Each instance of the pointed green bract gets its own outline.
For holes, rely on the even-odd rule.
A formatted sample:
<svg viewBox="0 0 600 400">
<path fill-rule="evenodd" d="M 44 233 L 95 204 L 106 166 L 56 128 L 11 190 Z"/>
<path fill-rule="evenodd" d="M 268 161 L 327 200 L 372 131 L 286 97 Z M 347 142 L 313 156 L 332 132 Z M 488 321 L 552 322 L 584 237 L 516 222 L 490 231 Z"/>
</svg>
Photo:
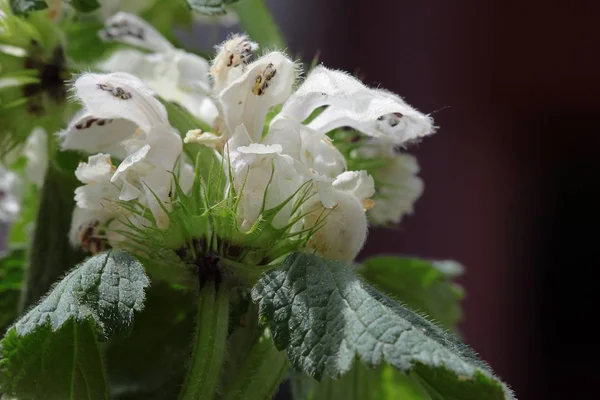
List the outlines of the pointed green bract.
<svg viewBox="0 0 600 400">
<path fill-rule="evenodd" d="M 420 376 L 426 376 L 427 383 L 443 393 L 456 392 L 455 399 L 470 399 L 477 395 L 481 399 L 512 399 L 512 393 L 497 379 L 487 365 L 477 358 L 476 354 L 454 335 L 443 330 L 422 317 L 394 302 L 360 280 L 352 269 L 339 262 L 323 259 L 306 253 L 296 253 L 289 256 L 282 267 L 265 272 L 251 293 L 253 300 L 259 304 L 260 316 L 269 324 L 277 348 L 286 349 L 291 363 L 295 368 L 319 380 L 325 375 L 338 378 L 350 370 L 356 356 L 368 366 L 377 366 L 385 361 L 399 370 L 405 372 L 416 370 Z"/>
</svg>

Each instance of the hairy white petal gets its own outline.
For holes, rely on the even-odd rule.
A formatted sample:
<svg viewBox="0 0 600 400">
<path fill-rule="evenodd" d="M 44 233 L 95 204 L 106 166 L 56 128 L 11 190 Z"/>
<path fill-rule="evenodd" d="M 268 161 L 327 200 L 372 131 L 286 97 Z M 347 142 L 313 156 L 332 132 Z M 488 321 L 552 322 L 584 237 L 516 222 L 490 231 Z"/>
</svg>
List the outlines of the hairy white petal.
<svg viewBox="0 0 600 400">
<path fill-rule="evenodd" d="M 260 142 L 266 117 L 269 109 L 274 106 L 283 103 L 291 93 L 294 80 L 295 70 L 294 63 L 283 54 L 278 52 L 271 52 L 248 66 L 246 72 L 223 90 L 218 96 L 228 131 L 233 132 L 241 123 L 245 126 L 254 142 Z"/>
<path fill-rule="evenodd" d="M 249 64 L 254 52 L 259 46 L 255 43 L 250 41 L 246 35 L 233 35 L 221 45 L 217 47 L 217 53 L 210 69 L 210 73 L 213 79 L 214 84 L 213 93 L 218 93 L 241 75 L 244 71 L 247 64 Z"/>
<path fill-rule="evenodd" d="M 422 195 L 424 187 L 423 181 L 416 175 L 419 171 L 419 167 L 415 157 L 407 154 L 399 154 L 390 160 L 389 164 L 373 172 L 378 180 L 377 192 L 373 198 L 375 205 L 369 212 L 369 217 L 374 223 L 379 224 L 399 223 L 405 215 L 412 214 L 414 205 L 417 199 Z"/>
<path fill-rule="evenodd" d="M 336 205 L 333 209 L 325 209 L 321 203 L 314 203 L 303 207 L 304 212 L 310 211 L 304 219 L 304 229 L 314 227 L 324 218 L 323 226 L 314 232 L 309 239 L 308 248 L 317 252 L 326 258 L 349 262 L 355 258 L 362 248 L 366 239 L 368 225 L 361 201 L 351 194 L 337 189 L 334 193 Z"/>
<path fill-rule="evenodd" d="M 430 117 L 419 112 L 404 102 L 401 98 L 386 91 L 368 88 L 358 80 L 343 72 L 325 69 L 325 67 L 317 67 L 311 72 L 303 83 L 284 105 L 279 115 L 273 120 L 273 124 L 280 118 L 294 118 L 299 121 L 303 121 L 316 109 L 323 106 L 329 106 L 310 123 L 309 127 L 321 133 L 326 133 L 334 129 L 345 126 L 354 128 L 368 135 L 378 137 L 384 136 L 392 138 L 397 144 L 433 133 L 433 125 Z M 390 114 L 397 118 L 389 118 Z"/>
<path fill-rule="evenodd" d="M 365 171 L 347 171 L 337 176 L 333 182 L 333 186 L 335 189 L 349 193 L 356 197 L 357 199 L 362 200 L 369 198 L 375 193 L 375 186 L 373 178 Z"/>
<path fill-rule="evenodd" d="M 147 87 L 140 79 L 130 74 L 118 73 L 98 74 L 87 73 L 80 76 L 74 83 L 75 96 L 83 103 L 89 114 L 97 118 L 108 119 L 115 119 L 120 118 L 132 121 L 145 132 L 149 131 L 151 127 L 157 125 L 168 124 L 167 112 L 164 107 L 154 96 L 154 92 Z"/>
<path fill-rule="evenodd" d="M 98 151 L 105 151 L 117 156 L 119 152 L 121 142 L 134 134 L 136 127 L 134 122 L 124 119 L 105 119 L 96 117 L 84 109 L 76 114 L 71 121 L 67 129 L 58 133 L 58 137 L 61 143 L 62 150 L 79 150 L 91 153 Z"/>
<path fill-rule="evenodd" d="M 153 26 L 141 18 L 129 13 L 123 12 L 119 12 L 105 21 L 105 27 L 99 34 L 102 39 L 106 41 L 116 41 L 150 50 L 156 52 L 164 52 L 172 49 L 173 47 L 168 40 L 161 35 Z"/>
</svg>

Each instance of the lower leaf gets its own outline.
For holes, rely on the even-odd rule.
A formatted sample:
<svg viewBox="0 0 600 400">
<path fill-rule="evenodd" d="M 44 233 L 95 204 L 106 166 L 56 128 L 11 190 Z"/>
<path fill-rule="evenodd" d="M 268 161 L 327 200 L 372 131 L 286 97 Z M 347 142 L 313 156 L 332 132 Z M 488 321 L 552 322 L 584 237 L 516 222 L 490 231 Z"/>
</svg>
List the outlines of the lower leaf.
<svg viewBox="0 0 600 400">
<path fill-rule="evenodd" d="M 70 320 L 54 333 L 48 324 L 29 335 L 21 336 L 15 330 L 11 330 L 3 340 L 0 352 L 0 380 L 3 390 L 21 400 L 79 400 L 83 399 L 96 400 L 109 398 L 108 387 L 102 362 L 96 339 L 96 334 L 92 323 L 88 322 L 78 324 L 74 320 Z"/>
<path fill-rule="evenodd" d="M 320 381 L 324 374 L 337 379 L 350 370 L 356 356 L 368 366 L 375 367 L 385 362 L 405 373 L 414 371 L 433 380 L 426 380 L 442 394 L 455 393 L 454 399 L 513 399 L 512 393 L 492 372 L 486 364 L 477 358 L 476 354 L 456 336 L 443 330 L 419 315 L 394 302 L 360 280 L 351 268 L 337 261 L 325 260 L 313 255 L 302 253 L 294 253 L 285 260 L 282 267 L 268 271 L 262 276 L 252 292 L 252 299 L 259 304 L 259 316 L 268 322 L 276 345 L 280 349 L 286 349 L 291 365 Z"/>
</svg>

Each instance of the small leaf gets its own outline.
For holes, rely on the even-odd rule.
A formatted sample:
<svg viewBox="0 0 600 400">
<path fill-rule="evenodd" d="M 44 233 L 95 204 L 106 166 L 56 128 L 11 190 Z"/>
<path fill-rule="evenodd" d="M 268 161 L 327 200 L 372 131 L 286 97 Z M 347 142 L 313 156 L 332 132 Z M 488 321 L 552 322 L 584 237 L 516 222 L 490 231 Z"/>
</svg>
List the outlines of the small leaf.
<svg viewBox="0 0 600 400">
<path fill-rule="evenodd" d="M 50 400 L 108 399 L 108 389 L 101 358 L 93 327 L 89 321 L 79 324 L 71 319 L 53 333 L 49 325 L 45 325 L 25 336 L 20 336 L 14 328 L 4 337 L 0 351 L 0 380 L 3 390 L 21 400 L 35 400 L 39 399 Z"/>
<path fill-rule="evenodd" d="M 29 12 L 34 11 L 42 10 L 47 8 L 48 6 L 45 0 L 11 0 L 10 3 L 11 8 L 14 14 L 19 15 L 23 15 Z"/>
<path fill-rule="evenodd" d="M 74 9 L 80 12 L 84 12 L 84 13 L 93 11 L 99 8 L 101 6 L 100 5 L 97 0 L 70 0 L 69 3 Z"/>
<path fill-rule="evenodd" d="M 365 280 L 385 293 L 413 309 L 426 314 L 447 328 L 453 329 L 461 317 L 460 301 L 463 297 L 463 290 L 449 279 L 459 276 L 462 271 L 456 262 L 441 262 L 394 256 L 377 256 L 365 260 L 358 271 Z"/>
<path fill-rule="evenodd" d="M 420 377 L 424 377 L 428 385 L 442 394 L 455 393 L 454 399 L 512 399 L 511 393 L 493 374 L 486 364 L 477 358 L 475 353 L 455 336 L 436 326 L 417 314 L 395 303 L 359 279 L 352 270 L 340 262 L 322 259 L 314 255 L 302 253 L 294 253 L 285 260 L 282 267 L 266 271 L 252 291 L 252 299 L 259 304 L 259 316 L 268 322 L 276 345 L 280 349 L 287 349 L 288 358 L 294 367 L 319 380 L 326 374 L 334 378 L 339 378 L 350 370 L 357 354 L 367 366 L 375 367 L 386 362 L 403 372 L 417 371 Z"/>
<path fill-rule="evenodd" d="M 204 14 L 212 16 L 217 15 L 222 15 L 226 13 L 225 5 L 234 3 L 238 0 L 185 0 L 191 10 Z"/>
<path fill-rule="evenodd" d="M 43 300 L 16 323 L 11 329 L 21 336 L 25 336 L 48 324 L 54 332 L 70 319 L 78 321 L 93 320 L 101 331 L 102 336 L 106 338 L 117 332 L 128 329 L 132 324 L 134 312 L 142 310 L 145 297 L 144 289 L 150 285 L 142 265 L 132 256 L 122 251 L 112 251 L 91 257 L 63 278 Z"/>
</svg>

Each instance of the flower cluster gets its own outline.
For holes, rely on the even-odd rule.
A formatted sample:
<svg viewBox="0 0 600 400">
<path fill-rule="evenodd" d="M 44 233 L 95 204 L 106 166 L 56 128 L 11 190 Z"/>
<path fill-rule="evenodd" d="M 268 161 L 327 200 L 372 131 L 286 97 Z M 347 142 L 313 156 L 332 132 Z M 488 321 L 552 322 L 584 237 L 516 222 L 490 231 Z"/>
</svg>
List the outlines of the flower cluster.
<svg viewBox="0 0 600 400">
<path fill-rule="evenodd" d="M 412 209 L 412 203 L 421 193 L 422 183 L 415 175 L 418 169 L 412 156 L 396 153 L 395 148 L 433 132 L 432 120 L 408 105 L 399 97 L 383 90 L 370 88 L 348 74 L 319 66 L 311 70 L 299 86 L 300 67 L 282 52 L 273 51 L 256 58 L 257 45 L 244 36 L 235 35 L 220 46 L 210 68 L 204 60 L 174 48 L 154 30 L 137 17 L 119 13 L 107 22 L 103 37 L 143 47 L 155 53 L 149 54 L 123 49 L 101 64 L 105 70 L 116 71 L 105 75 L 87 73 L 74 82 L 74 95 L 82 102 L 83 108 L 61 135 L 63 149 L 76 149 L 98 154 L 79 166 L 75 174 L 84 185 L 76 190 L 77 207 L 71 237 L 73 243 L 93 250 L 118 236 L 107 233 L 131 218 L 116 203 L 131 202 L 128 211 L 137 209 L 139 227 L 149 223 L 160 229 L 169 226 L 169 214 L 175 201 L 174 190 L 189 194 L 194 177 L 182 147 L 197 144 L 213 148 L 227 181 L 214 204 L 233 198 L 236 230 L 242 235 L 264 229 L 265 216 L 270 212 L 269 226 L 289 233 L 310 232 L 304 250 L 316 252 L 327 258 L 350 261 L 356 257 L 366 239 L 368 227 L 367 210 L 375 222 L 393 222 Z M 212 124 L 212 133 L 198 129 L 178 133 L 170 124 L 164 107 L 154 96 L 156 92 L 166 99 L 181 103 L 188 111 Z M 362 137 L 363 146 L 348 154 L 341 152 L 334 132 L 349 128 Z M 349 170 L 355 157 L 363 159 L 385 158 L 386 162 L 374 170 Z M 112 158 L 123 160 L 113 167 Z M 184 146 L 179 134 L 185 134 Z M 138 74 L 137 78 L 121 71 Z"/>
</svg>

